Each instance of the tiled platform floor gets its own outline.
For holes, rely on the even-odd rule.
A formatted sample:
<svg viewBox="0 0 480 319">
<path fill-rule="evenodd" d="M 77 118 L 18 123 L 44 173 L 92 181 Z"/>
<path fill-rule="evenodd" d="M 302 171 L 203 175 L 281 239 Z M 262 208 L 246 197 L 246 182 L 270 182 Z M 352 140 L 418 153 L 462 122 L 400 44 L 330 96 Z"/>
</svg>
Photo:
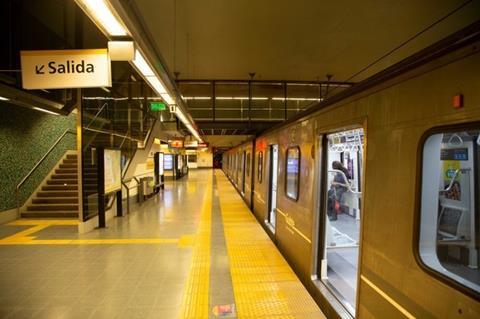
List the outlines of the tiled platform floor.
<svg viewBox="0 0 480 319">
<path fill-rule="evenodd" d="M 235 310 L 229 318 L 324 318 L 322 314 L 281 255 L 248 210 L 241 199 L 221 171 L 199 170 L 190 172 L 189 176 L 179 181 L 168 183 L 162 195 L 135 207 L 129 216 L 109 221 L 107 229 L 96 230 L 84 235 L 76 234 L 76 221 L 17 221 L 0 227 L 0 318 L 216 318 L 219 311 Z"/>
</svg>

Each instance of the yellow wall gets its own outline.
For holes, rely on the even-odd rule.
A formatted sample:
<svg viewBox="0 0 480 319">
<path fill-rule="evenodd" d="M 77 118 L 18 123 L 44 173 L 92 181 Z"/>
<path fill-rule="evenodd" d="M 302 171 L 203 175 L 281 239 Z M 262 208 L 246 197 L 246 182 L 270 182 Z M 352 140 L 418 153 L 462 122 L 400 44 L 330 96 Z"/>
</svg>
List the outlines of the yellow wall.
<svg viewBox="0 0 480 319">
<path fill-rule="evenodd" d="M 197 162 L 198 168 L 205 167 L 213 167 L 213 154 L 211 151 L 211 149 L 208 149 L 208 151 L 199 150 L 197 153 Z"/>
</svg>

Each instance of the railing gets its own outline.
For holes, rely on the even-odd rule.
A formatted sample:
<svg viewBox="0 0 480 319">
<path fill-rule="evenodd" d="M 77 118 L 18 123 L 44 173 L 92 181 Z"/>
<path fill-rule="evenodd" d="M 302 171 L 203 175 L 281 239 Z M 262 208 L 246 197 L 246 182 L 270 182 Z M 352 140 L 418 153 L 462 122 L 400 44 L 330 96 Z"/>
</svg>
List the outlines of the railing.
<svg viewBox="0 0 480 319">
<path fill-rule="evenodd" d="M 134 176 L 134 177 L 128 179 L 122 180 L 122 184 L 125 188 L 127 192 L 127 214 L 130 214 L 130 189 L 132 189 L 136 187 L 140 184 L 139 180 Z M 137 183 L 135 186 L 131 187 L 129 187 L 127 183 L 130 183 L 133 179 Z"/>
<path fill-rule="evenodd" d="M 332 182 L 332 185 L 341 186 L 346 188 L 350 193 L 358 195 L 361 195 L 361 192 L 356 192 L 358 191 L 353 190 L 344 172 L 340 170 L 332 169 L 334 170 L 328 170 L 329 173 L 337 173 L 341 175 L 346 183 Z"/>
<path fill-rule="evenodd" d="M 15 201 L 16 205 L 17 213 L 20 217 L 20 210 L 22 205 L 20 203 L 20 191 L 22 187 L 32 175 L 40 166 L 55 149 L 57 146 L 63 139 L 66 135 L 71 134 L 76 135 L 76 130 L 72 129 L 66 129 L 57 139 L 53 144 L 33 167 L 21 180 L 15 187 Z M 144 139 L 142 140 L 133 138 L 127 134 L 121 134 L 114 132 L 96 128 L 91 127 L 92 123 L 96 120 L 105 108 L 108 103 L 104 103 L 89 122 L 88 124 L 82 128 L 89 131 L 117 136 L 118 137 L 123 138 L 120 148 L 123 145 L 126 139 L 129 139 L 138 143 L 145 145 L 153 130 L 153 128 L 156 123 L 155 117 L 153 117 L 154 121 L 150 127 Z M 148 117 L 152 117 L 153 116 L 148 113 L 144 115 L 143 121 Z M 131 157 L 128 162 L 130 165 Z M 138 184 L 138 180 L 134 177 L 137 182 Z M 108 205 L 111 206 L 111 203 Z"/>
<path fill-rule="evenodd" d="M 154 170 L 150 172 L 142 173 L 127 179 L 123 179 L 122 181 L 122 185 L 125 189 L 127 193 L 127 214 L 131 213 L 130 212 L 130 190 L 136 188 L 140 184 L 140 180 L 137 178 L 144 176 L 151 176 L 151 174 L 154 174 Z M 133 179 L 136 183 L 136 185 L 129 187 L 128 183 L 130 183 Z M 162 183 L 161 181 L 160 183 L 156 184 L 155 183 L 155 187 L 161 187 Z M 138 197 L 136 201 L 139 201 Z"/>
<path fill-rule="evenodd" d="M 47 157 L 55 148 L 67 134 L 71 134 L 76 135 L 76 131 L 72 129 L 66 129 L 63 133 L 54 143 L 49 149 L 42 157 L 34 166 L 29 172 L 17 185 L 15 191 L 16 200 L 16 204 L 18 216 L 20 216 L 20 204 L 19 195 L 20 189 L 22 186 L 28 179 L 44 161 Z"/>
</svg>

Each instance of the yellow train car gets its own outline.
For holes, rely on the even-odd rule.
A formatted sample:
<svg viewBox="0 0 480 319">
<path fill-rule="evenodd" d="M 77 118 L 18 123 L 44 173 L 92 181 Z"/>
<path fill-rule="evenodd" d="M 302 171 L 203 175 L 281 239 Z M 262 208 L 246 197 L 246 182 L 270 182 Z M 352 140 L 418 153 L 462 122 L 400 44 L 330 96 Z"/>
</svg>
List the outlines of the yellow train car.
<svg viewBox="0 0 480 319">
<path fill-rule="evenodd" d="M 480 318 L 480 226 L 480 24 L 477 23 L 433 45 L 314 107 L 306 113 L 224 153 L 225 172 L 327 316 L 349 318 Z"/>
</svg>

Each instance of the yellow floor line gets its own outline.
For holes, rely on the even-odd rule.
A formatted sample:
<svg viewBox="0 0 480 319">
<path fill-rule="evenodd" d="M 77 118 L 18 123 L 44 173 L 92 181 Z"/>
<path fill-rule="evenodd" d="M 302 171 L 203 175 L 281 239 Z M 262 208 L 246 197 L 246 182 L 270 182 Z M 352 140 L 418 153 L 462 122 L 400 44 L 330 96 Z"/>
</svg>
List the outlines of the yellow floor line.
<svg viewBox="0 0 480 319">
<path fill-rule="evenodd" d="M 262 318 L 326 318 L 301 283 L 278 250 L 239 196 L 222 171 L 216 171 L 217 183 L 224 227 L 225 238 L 230 265 L 237 315 L 239 319 Z"/>
<path fill-rule="evenodd" d="M 39 224 L 41 225 L 36 225 L 25 230 L 16 233 L 1 240 L 0 241 L 0 245 L 17 244 L 24 244 L 32 241 L 36 238 L 33 236 L 29 236 L 46 228 L 50 226 L 51 225 L 45 224 Z"/>
<path fill-rule="evenodd" d="M 208 180 L 200 216 L 198 231 L 194 245 L 193 252 L 192 262 L 187 281 L 185 287 L 180 316 L 181 319 L 203 319 L 209 317 L 209 286 L 211 242 L 211 222 L 212 200 L 212 175 Z"/>
<path fill-rule="evenodd" d="M 49 226 L 54 225 L 78 225 L 79 221 L 75 219 L 64 219 L 60 220 L 52 219 L 39 220 L 31 219 L 21 219 L 8 223 L 8 225 L 45 225 Z"/>
<path fill-rule="evenodd" d="M 117 244 L 121 245 L 144 244 L 179 244 L 180 239 L 170 238 L 136 238 L 114 239 L 47 239 L 37 240 L 31 237 L 24 237 L 20 238 L 11 238 L 0 240 L 0 245 L 106 245 Z"/>
<path fill-rule="evenodd" d="M 114 238 L 92 239 L 37 239 L 37 237 L 32 235 L 51 226 L 58 225 L 77 225 L 79 221 L 73 220 L 18 220 L 7 224 L 10 225 L 27 225 L 32 227 L 18 232 L 0 240 L 0 245 L 85 245 L 110 245 L 114 244 L 123 245 L 148 244 L 176 244 L 180 247 L 192 246 L 195 239 L 193 235 L 186 235 L 179 238 Z"/>
</svg>

